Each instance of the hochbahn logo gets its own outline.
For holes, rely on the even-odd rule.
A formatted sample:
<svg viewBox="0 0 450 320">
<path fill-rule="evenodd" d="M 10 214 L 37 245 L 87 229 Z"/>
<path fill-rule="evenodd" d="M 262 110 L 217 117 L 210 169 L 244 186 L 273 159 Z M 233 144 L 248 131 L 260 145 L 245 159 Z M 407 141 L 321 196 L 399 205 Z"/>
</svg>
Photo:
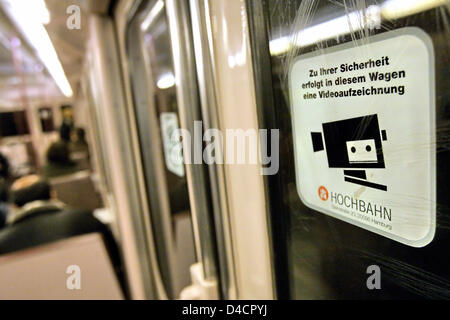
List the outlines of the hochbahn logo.
<svg viewBox="0 0 450 320">
<path fill-rule="evenodd" d="M 333 205 L 335 205 L 370 215 L 374 217 L 380 218 L 384 220 L 392 221 L 392 209 L 384 206 L 360 199 L 356 199 L 350 196 L 341 194 L 342 193 L 329 192 L 325 186 L 320 186 L 318 190 L 318 194 L 319 198 L 323 201 L 327 201 L 330 199 Z"/>
<path fill-rule="evenodd" d="M 323 186 L 320 186 L 318 190 L 318 192 L 319 196 L 322 201 L 327 201 L 329 196 L 328 190 Z"/>
</svg>

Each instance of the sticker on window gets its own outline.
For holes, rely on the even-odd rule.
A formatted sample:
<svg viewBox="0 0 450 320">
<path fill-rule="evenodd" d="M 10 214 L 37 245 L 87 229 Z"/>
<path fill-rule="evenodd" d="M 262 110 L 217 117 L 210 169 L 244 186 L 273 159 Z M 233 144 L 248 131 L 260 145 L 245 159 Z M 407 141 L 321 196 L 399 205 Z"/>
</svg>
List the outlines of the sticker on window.
<svg viewBox="0 0 450 320">
<path fill-rule="evenodd" d="M 177 114 L 170 112 L 161 113 L 160 117 L 162 136 L 166 165 L 168 170 L 173 173 L 183 178 L 185 174 L 184 168 L 182 142 L 179 137 L 179 134 L 177 134 L 179 128 Z"/>
<path fill-rule="evenodd" d="M 296 178 L 297 190 L 302 201 L 308 206 L 318 211 L 389 238 L 414 247 L 423 247 L 432 241 L 435 231 L 436 189 L 434 53 L 432 43 L 428 35 L 418 28 L 404 28 L 367 38 L 360 42 L 352 42 L 297 57 L 291 67 L 289 80 L 294 141 Z"/>
</svg>

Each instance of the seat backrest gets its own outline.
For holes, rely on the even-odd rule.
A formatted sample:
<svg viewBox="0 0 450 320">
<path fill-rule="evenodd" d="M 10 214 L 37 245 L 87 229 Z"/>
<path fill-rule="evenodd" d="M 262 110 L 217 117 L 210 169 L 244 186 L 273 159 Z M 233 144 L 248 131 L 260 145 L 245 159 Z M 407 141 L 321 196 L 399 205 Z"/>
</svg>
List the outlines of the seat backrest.
<svg viewBox="0 0 450 320">
<path fill-rule="evenodd" d="M 17 299 L 34 300 L 46 299 L 65 300 L 89 300 L 93 299 L 110 300 L 118 300 L 124 297 L 103 240 L 100 233 L 91 233 L 31 248 L 0 256 L 0 299 L 5 300 Z M 76 284 L 80 285 L 78 290 Z"/>
<path fill-rule="evenodd" d="M 50 183 L 57 193 L 57 198 L 68 205 L 80 208 L 92 210 L 99 208 L 103 206 L 100 194 L 96 189 L 94 183 L 91 178 L 91 171 L 80 171 L 73 174 L 51 178 Z"/>
</svg>

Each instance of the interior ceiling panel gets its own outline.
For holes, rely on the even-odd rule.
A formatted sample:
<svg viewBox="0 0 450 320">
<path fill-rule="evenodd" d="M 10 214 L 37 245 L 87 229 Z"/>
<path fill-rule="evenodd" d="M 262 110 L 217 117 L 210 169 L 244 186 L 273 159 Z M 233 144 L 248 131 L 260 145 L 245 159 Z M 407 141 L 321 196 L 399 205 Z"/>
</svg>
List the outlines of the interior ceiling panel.
<svg viewBox="0 0 450 320">
<path fill-rule="evenodd" d="M 82 6 L 86 11 L 98 14 L 106 14 L 109 8 L 111 0 L 79 0 L 82 5 Z"/>
<path fill-rule="evenodd" d="M 14 66 L 13 57 L 8 45 L 12 38 L 16 37 L 21 39 L 20 53 L 23 63 L 23 69 L 25 76 L 26 91 L 28 99 L 47 100 L 64 97 L 33 51 L 4 12 L 0 9 L 0 107 L 5 106 L 10 107 L 21 103 L 22 99 L 21 78 L 17 73 Z M 82 1 L 70 0 L 46 0 L 46 5 L 51 17 L 50 22 L 45 27 L 51 39 L 73 91 L 76 96 L 79 87 L 87 37 L 87 12 L 83 10 Z M 69 16 L 66 11 L 69 6 L 74 4 L 80 6 L 81 12 L 81 29 L 67 29 L 66 23 Z M 0 0 L 1 4 L 5 0 Z"/>
<path fill-rule="evenodd" d="M 75 1 L 73 0 L 46 0 L 46 4 L 51 16 L 51 22 L 45 26 L 55 48 L 64 70 L 75 94 L 78 89 L 81 76 L 81 71 L 85 53 L 86 44 L 88 37 L 88 13 L 83 9 L 82 0 Z M 81 10 L 81 29 L 69 29 L 66 24 L 69 16 L 66 11 L 70 5 L 78 5 Z"/>
</svg>

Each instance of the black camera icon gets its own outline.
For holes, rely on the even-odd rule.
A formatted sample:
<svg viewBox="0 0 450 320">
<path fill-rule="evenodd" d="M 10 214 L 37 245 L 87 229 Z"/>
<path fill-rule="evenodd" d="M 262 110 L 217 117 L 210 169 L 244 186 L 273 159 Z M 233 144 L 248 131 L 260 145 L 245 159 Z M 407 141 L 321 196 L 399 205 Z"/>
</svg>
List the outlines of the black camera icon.
<svg viewBox="0 0 450 320">
<path fill-rule="evenodd" d="M 324 140 L 321 132 L 311 132 L 313 148 L 314 152 L 324 151 L 324 143 L 325 144 L 329 167 L 332 168 L 344 168 L 345 181 L 384 191 L 387 191 L 387 186 L 367 181 L 367 178 L 365 169 L 384 169 L 385 165 L 382 145 L 382 141 L 387 141 L 386 129 L 380 131 L 377 113 L 365 116 L 332 122 L 322 123 Z"/>
</svg>

